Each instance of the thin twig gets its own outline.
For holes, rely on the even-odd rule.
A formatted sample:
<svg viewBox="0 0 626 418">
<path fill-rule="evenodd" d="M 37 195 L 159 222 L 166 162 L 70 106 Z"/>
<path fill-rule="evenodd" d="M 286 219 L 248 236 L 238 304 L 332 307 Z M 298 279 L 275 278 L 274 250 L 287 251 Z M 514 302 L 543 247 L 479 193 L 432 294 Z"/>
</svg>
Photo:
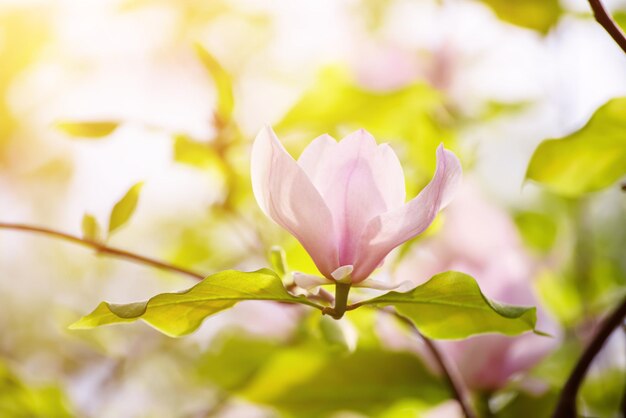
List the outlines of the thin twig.
<svg viewBox="0 0 626 418">
<path fill-rule="evenodd" d="M 467 395 L 461 379 L 456 370 L 450 366 L 442 352 L 440 351 L 435 342 L 423 335 L 415 325 L 407 318 L 394 311 L 382 309 L 383 311 L 391 314 L 398 319 L 409 326 L 410 329 L 423 340 L 430 353 L 434 358 L 443 374 L 454 397 L 457 401 L 462 411 L 465 418 L 476 418 L 476 416 Z"/>
<path fill-rule="evenodd" d="M 100 242 L 80 237 L 43 227 L 22 224 L 8 223 L 0 223 L 0 229 L 4 229 L 18 231 L 22 231 L 40 234 L 60 239 L 87 247 L 94 249 L 97 253 L 104 254 L 114 257 L 123 259 L 137 263 L 151 266 L 160 269 L 178 273 L 191 277 L 197 280 L 203 280 L 205 276 L 199 273 L 180 267 L 158 260 L 140 255 L 124 250 L 108 246 Z"/>
<path fill-rule="evenodd" d="M 626 316 L 626 297 L 620 305 L 607 317 L 594 337 L 578 361 L 561 392 L 560 398 L 556 408 L 553 414 L 553 418 L 567 418 L 577 416 L 576 409 L 576 402 L 577 394 L 583 382 L 589 367 L 596 356 L 602 348 L 605 342 L 616 328 L 620 326 Z"/>
<path fill-rule="evenodd" d="M 626 36 L 620 27 L 616 23 L 604 7 L 601 0 L 589 0 L 592 9 L 596 20 L 609 34 L 626 54 Z"/>
</svg>

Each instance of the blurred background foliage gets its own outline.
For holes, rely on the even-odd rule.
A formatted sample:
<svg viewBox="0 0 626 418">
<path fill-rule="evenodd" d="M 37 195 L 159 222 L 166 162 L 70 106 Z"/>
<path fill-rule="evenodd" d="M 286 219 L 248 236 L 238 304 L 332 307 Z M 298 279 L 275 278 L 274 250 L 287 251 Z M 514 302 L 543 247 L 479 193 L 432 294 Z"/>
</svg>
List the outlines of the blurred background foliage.
<svg viewBox="0 0 626 418">
<path fill-rule="evenodd" d="M 249 270 L 270 266 L 270 247 L 284 247 L 289 271 L 315 272 L 315 267 L 299 244 L 262 216 L 252 197 L 248 170 L 250 141 L 264 124 L 272 125 L 294 157 L 315 137 L 326 132 L 338 138 L 361 127 L 395 148 L 405 169 L 408 196 L 414 196 L 433 174 L 436 148 L 442 142 L 461 157 L 467 180 L 477 185 L 477 193 L 510 224 L 525 267 L 512 268 L 546 316 L 540 321 L 553 336 L 554 345 L 534 361 L 519 367 L 495 387 L 470 388 L 476 406 L 488 417 L 548 417 L 565 379 L 603 315 L 626 295 L 626 194 L 619 189 L 626 171 L 626 59 L 594 20 L 584 0 L 416 0 L 291 2 L 130 0 L 48 1 L 0 1 L 0 221 L 43 225 L 158 258 L 206 274 L 230 268 Z M 123 303 L 190 286 L 188 278 L 110 259 L 58 241 L 0 229 L 0 415 L 10 417 L 257 417 L 373 417 L 460 416 L 446 385 L 421 342 L 387 316 L 363 308 L 337 323 L 298 307 L 248 301 L 207 321 L 196 334 L 180 339 L 171 339 L 142 324 L 72 332 L 66 327 L 103 300 Z M 581 392 L 579 407 L 584 416 L 619 417 L 624 404 L 626 357 L 625 330 L 618 330 L 597 358 Z M 475 276 L 488 296 L 496 295 L 511 277 L 490 260 L 476 259 L 483 242 L 501 231 L 492 212 L 468 212 L 461 224 L 475 227 L 462 251 L 471 261 L 458 269 L 488 266 Z M 448 220 L 445 211 L 427 233 L 399 249 L 379 272 L 381 280 L 398 281 L 394 274 L 439 240 Z M 497 351 L 477 374 L 506 368 L 521 348 Z M 605 1 L 623 28 L 626 2 Z M 454 357 L 460 370 L 466 370 L 468 360 Z M 416 283 L 428 279 L 410 267 Z M 493 287 L 485 277 L 499 277 Z"/>
</svg>

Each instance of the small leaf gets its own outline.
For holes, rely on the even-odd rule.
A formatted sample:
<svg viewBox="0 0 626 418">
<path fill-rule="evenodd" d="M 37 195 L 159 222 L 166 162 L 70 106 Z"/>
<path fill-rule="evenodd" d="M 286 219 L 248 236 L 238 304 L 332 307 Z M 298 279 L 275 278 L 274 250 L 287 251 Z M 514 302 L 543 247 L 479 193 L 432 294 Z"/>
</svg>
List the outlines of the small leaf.
<svg viewBox="0 0 626 418">
<path fill-rule="evenodd" d="M 192 140 L 186 135 L 179 134 L 174 136 L 174 160 L 178 163 L 184 164 L 203 169 L 217 168 L 222 172 L 224 169 L 224 163 L 220 158 L 212 147 L 208 144 Z"/>
<path fill-rule="evenodd" d="M 208 52 L 201 44 L 195 44 L 196 52 L 202 63 L 212 78 L 217 90 L 217 114 L 222 122 L 230 121 L 234 106 L 234 99 L 232 81 L 230 76 L 213 55 Z"/>
<path fill-rule="evenodd" d="M 95 139 L 105 137 L 113 133 L 119 126 L 119 122 L 111 121 L 87 121 L 81 122 L 73 121 L 62 121 L 56 123 L 56 127 L 70 136 L 84 138 L 91 138 Z"/>
<path fill-rule="evenodd" d="M 136 208 L 138 201 L 140 192 L 144 182 L 140 182 L 131 187 L 124 197 L 115 204 L 111 213 L 109 223 L 109 235 L 129 221 Z"/>
<path fill-rule="evenodd" d="M 554 192 L 567 197 L 577 197 L 586 193 L 600 190 L 613 184 L 626 173 L 626 97 L 611 100 L 597 110 L 586 125 L 578 131 L 561 139 L 552 139 L 542 142 L 533 154 L 526 173 L 526 178 L 540 183 Z"/>
<path fill-rule="evenodd" d="M 430 338 L 443 339 L 459 339 L 482 333 L 499 333 L 509 335 L 515 335 L 528 331 L 534 331 L 536 319 L 536 309 L 531 307 L 523 307 L 501 304 L 490 300 L 483 295 L 477 283 L 471 276 L 459 272 L 449 271 L 434 276 L 427 282 L 406 293 L 392 292 L 361 303 L 365 305 L 391 305 L 401 314 L 411 320 L 423 334 Z"/>
<path fill-rule="evenodd" d="M 279 276 L 284 277 L 289 270 L 287 266 L 286 254 L 283 248 L 278 246 L 273 246 L 270 251 L 269 255 L 270 263 L 273 269 L 277 272 Z"/>
<path fill-rule="evenodd" d="M 84 214 L 82 221 L 82 228 L 83 238 L 94 241 L 99 241 L 101 237 L 101 229 L 97 220 L 93 215 L 89 214 Z"/>
<path fill-rule="evenodd" d="M 167 335 L 177 337 L 191 333 L 199 327 L 205 318 L 223 310 L 230 308 L 240 301 L 251 300 L 264 300 L 306 304 L 310 306 L 318 306 L 303 297 L 297 297 L 290 294 L 283 286 L 281 279 L 271 270 L 264 269 L 255 272 L 225 271 L 210 276 L 191 288 L 178 293 L 165 293 L 157 295 L 147 301 L 125 304 L 111 304 L 104 301 L 91 313 L 70 326 L 71 329 L 87 329 L 109 324 L 133 322 L 140 319 Z"/>
<path fill-rule="evenodd" d="M 557 23 L 562 13 L 562 9 L 559 0 L 482 0 L 482 2 L 489 6 L 501 20 L 545 34 Z"/>
</svg>

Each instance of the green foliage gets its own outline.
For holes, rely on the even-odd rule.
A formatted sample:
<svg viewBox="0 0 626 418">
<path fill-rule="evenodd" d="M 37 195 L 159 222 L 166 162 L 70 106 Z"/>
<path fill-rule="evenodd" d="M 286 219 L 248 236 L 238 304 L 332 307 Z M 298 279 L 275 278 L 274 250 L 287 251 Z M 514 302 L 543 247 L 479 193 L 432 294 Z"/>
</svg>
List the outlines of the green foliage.
<svg viewBox="0 0 626 418">
<path fill-rule="evenodd" d="M 577 197 L 589 192 L 600 190 L 612 184 L 626 173 L 626 104 L 626 98 L 618 98 L 609 101 L 598 109 L 582 129 L 564 138 L 547 140 L 541 143 L 532 157 L 525 177 L 540 183 L 555 193 L 569 197 Z"/>
<path fill-rule="evenodd" d="M 192 140 L 186 135 L 179 134 L 174 136 L 174 161 L 202 169 L 205 169 L 215 167 L 220 167 L 222 164 L 218 156 L 208 143 L 203 143 Z"/>
<path fill-rule="evenodd" d="M 177 337 L 188 334 L 196 330 L 206 317 L 227 309 L 244 300 L 264 300 L 306 304 L 312 306 L 318 306 L 304 298 L 291 295 L 283 286 L 281 279 L 272 271 L 265 269 L 253 272 L 225 271 L 209 276 L 196 285 L 184 291 L 176 293 L 165 293 L 157 295 L 144 302 L 124 304 L 111 304 L 103 301 L 93 312 L 71 325 L 71 329 L 87 329 L 109 324 L 133 322 L 140 319 L 167 335 Z"/>
<path fill-rule="evenodd" d="M 280 277 L 284 277 L 287 273 L 289 271 L 286 258 L 286 253 L 282 248 L 277 246 L 273 246 L 270 251 L 269 256 L 270 264 Z"/>
<path fill-rule="evenodd" d="M 526 392 L 521 392 L 515 393 L 513 399 L 509 402 L 501 409 L 497 411 L 497 416 L 503 418 L 525 418 L 533 416 L 536 417 L 549 417 L 554 410 L 558 397 L 559 391 L 555 389 L 551 389 L 539 394 L 534 394 Z"/>
<path fill-rule="evenodd" d="M 83 238 L 94 241 L 99 241 L 101 238 L 101 229 L 97 220 L 93 215 L 89 214 L 85 214 L 83 217 L 81 226 L 83 235 Z"/>
<path fill-rule="evenodd" d="M 453 145 L 452 136 L 442 94 L 426 84 L 416 84 L 391 92 L 376 92 L 366 90 L 356 85 L 345 72 L 336 68 L 329 68 L 322 72 L 316 82 L 289 111 L 275 127 L 278 134 L 297 132 L 307 134 L 307 144 L 313 137 L 327 132 L 339 140 L 345 134 L 360 128 L 366 129 L 380 141 L 404 141 L 406 159 L 412 162 L 411 167 L 405 167 L 407 181 L 416 181 L 418 186 L 422 186 L 433 173 L 435 166 L 435 150 L 442 141 L 449 147 Z"/>
<path fill-rule="evenodd" d="M 621 403 L 626 392 L 626 373 L 622 365 L 612 364 L 611 367 L 601 370 L 601 373 L 597 373 L 590 375 L 586 378 L 581 389 L 581 409 L 587 412 L 588 415 L 603 417 L 620 417 Z M 600 367 L 610 361 L 617 363 L 617 359 L 611 359 L 605 354 L 604 359 L 600 359 L 597 363 Z M 602 356 L 602 351 L 598 356 Z"/>
<path fill-rule="evenodd" d="M 56 123 L 56 128 L 73 137 L 97 139 L 105 137 L 113 133 L 119 126 L 119 122 L 111 121 L 85 121 L 81 122 L 73 121 L 61 121 Z"/>
<path fill-rule="evenodd" d="M 301 417 L 327 417 L 339 411 L 357 411 L 374 417 L 396 404 L 410 402 L 432 406 L 448 398 L 448 391 L 444 384 L 426 369 L 419 358 L 409 353 L 388 351 L 378 347 L 360 347 L 355 352 L 338 355 L 337 351 L 306 337 L 286 344 L 267 340 L 256 340 L 240 336 L 231 335 L 222 341 L 218 341 L 201 362 L 200 375 L 227 391 L 252 402 L 276 408 L 286 416 Z"/>
<path fill-rule="evenodd" d="M 30 387 L 25 384 L 5 366 L 0 363 L 0 416 L 4 417 L 21 418 L 44 417 L 50 417 L 61 418 L 74 416 L 68 410 L 66 406 L 67 402 L 62 392 L 56 386 L 50 386 Z"/>
<path fill-rule="evenodd" d="M 482 2 L 489 6 L 499 18 L 509 23 L 536 31 L 545 34 L 557 23 L 563 11 L 558 0 L 482 0 Z"/>
<path fill-rule="evenodd" d="M 552 248 L 557 236 L 557 226 L 555 220 L 550 215 L 536 212 L 520 212 L 515 215 L 514 219 L 524 241 L 529 247 L 542 252 L 547 252 Z"/>
<path fill-rule="evenodd" d="M 232 81 L 230 76 L 213 55 L 208 52 L 204 47 L 199 44 L 195 44 L 196 52 L 202 63 L 210 75 L 214 83 L 217 90 L 217 97 L 216 114 L 220 121 L 224 123 L 231 119 L 234 106 L 234 99 Z"/>
<path fill-rule="evenodd" d="M 502 304 L 490 300 L 484 296 L 475 280 L 470 276 L 463 273 L 449 271 L 435 276 L 425 283 L 406 293 L 391 292 L 376 298 L 363 302 L 364 305 L 394 306 L 399 313 L 412 321 L 423 334 L 431 338 L 442 339 L 458 339 L 481 333 L 495 332 L 513 336 L 534 329 L 536 320 L 536 309 Z"/>
<path fill-rule="evenodd" d="M 143 182 L 139 182 L 131 187 L 125 195 L 114 206 L 110 215 L 108 233 L 111 234 L 129 221 L 135 210 L 138 203 L 139 196 L 141 189 L 143 186 Z"/>
</svg>

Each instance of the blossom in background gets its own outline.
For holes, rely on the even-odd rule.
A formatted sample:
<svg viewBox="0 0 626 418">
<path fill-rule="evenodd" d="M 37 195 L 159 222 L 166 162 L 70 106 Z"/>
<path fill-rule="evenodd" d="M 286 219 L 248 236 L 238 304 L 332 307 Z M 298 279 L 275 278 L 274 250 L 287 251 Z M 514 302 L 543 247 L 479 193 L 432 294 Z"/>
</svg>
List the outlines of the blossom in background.
<svg viewBox="0 0 626 418">
<path fill-rule="evenodd" d="M 500 302 L 538 307 L 538 328 L 553 334 L 559 334 L 555 326 L 538 304 L 532 289 L 532 282 L 537 266 L 524 249 L 515 225 L 505 212 L 485 201 L 476 187 L 467 182 L 447 211 L 444 226 L 438 235 L 423 242 L 401 262 L 395 273 L 395 280 L 410 280 L 417 286 L 439 272 L 457 270 L 471 274 L 477 281 L 486 296 Z M 468 387 L 474 390 L 495 390 L 504 386 L 513 376 L 530 368 L 558 345 L 558 338 L 550 338 L 529 333 L 514 337 L 492 334 L 475 336 L 461 341 L 443 341 L 438 344 L 454 362 Z"/>
<path fill-rule="evenodd" d="M 403 171 L 395 153 L 388 144 L 378 145 L 373 137 L 363 129 L 347 136 L 339 142 L 327 135 L 320 136 L 307 147 L 297 161 L 290 157 L 270 127 L 261 130 L 253 144 L 251 168 L 254 195 L 263 211 L 277 223 L 296 237 L 312 258 L 326 283 L 336 281 L 360 284 L 377 268 L 392 249 L 421 233 L 430 225 L 440 209 L 447 205 L 460 182 L 461 167 L 456 155 L 440 146 L 437 151 L 437 167 L 433 178 L 417 197 L 405 203 L 405 187 Z M 304 287 L 322 282 L 309 276 L 301 276 L 299 283 Z"/>
</svg>

